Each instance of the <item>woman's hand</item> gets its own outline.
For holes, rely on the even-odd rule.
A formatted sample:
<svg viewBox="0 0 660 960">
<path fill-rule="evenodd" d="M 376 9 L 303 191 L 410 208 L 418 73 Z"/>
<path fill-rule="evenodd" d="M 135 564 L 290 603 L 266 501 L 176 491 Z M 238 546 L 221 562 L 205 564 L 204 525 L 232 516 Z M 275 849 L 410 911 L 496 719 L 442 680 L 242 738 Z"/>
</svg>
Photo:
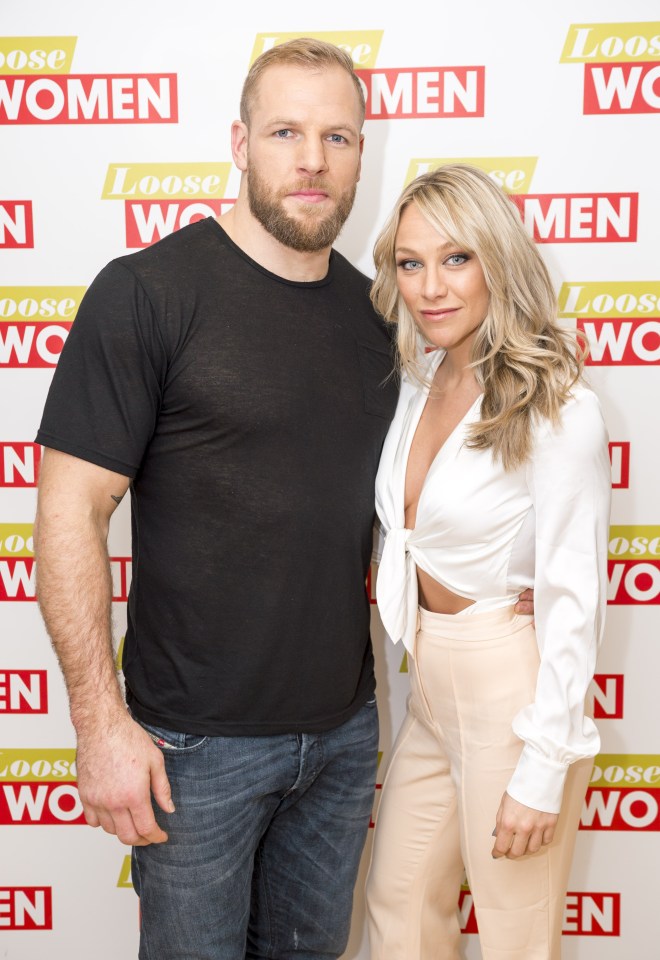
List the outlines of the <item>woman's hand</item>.
<svg viewBox="0 0 660 960">
<path fill-rule="evenodd" d="M 497 814 L 494 834 L 496 838 L 491 855 L 497 859 L 503 857 L 510 859 L 517 859 L 527 854 L 537 853 L 543 846 L 552 842 L 557 821 L 558 815 L 544 812 L 529 807 L 515 800 L 505 792 Z"/>
</svg>

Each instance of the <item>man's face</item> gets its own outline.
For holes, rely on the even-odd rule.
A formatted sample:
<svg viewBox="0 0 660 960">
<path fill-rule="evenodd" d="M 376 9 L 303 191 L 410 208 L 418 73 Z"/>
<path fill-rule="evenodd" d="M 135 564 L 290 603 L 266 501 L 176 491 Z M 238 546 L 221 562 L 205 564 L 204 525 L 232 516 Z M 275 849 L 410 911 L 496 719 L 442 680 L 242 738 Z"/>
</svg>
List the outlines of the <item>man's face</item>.
<svg viewBox="0 0 660 960">
<path fill-rule="evenodd" d="M 339 67 L 315 70 L 290 66 L 273 66 L 263 73 L 251 108 L 246 157 L 247 192 L 251 212 L 264 228 L 282 244 L 299 251 L 319 251 L 333 244 L 351 210 L 359 177 L 362 140 L 359 130 L 361 117 L 357 94 L 350 76 Z"/>
</svg>

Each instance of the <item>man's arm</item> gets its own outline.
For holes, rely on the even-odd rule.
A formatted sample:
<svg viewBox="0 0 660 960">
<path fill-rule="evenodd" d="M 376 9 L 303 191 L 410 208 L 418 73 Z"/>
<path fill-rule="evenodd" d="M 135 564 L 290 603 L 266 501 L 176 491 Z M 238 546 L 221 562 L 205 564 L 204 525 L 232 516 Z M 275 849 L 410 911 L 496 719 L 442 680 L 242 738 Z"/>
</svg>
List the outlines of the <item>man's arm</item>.
<svg viewBox="0 0 660 960">
<path fill-rule="evenodd" d="M 78 788 L 88 824 L 101 827 L 127 844 L 140 845 L 167 841 L 167 834 L 157 825 L 151 805 L 150 790 L 164 812 L 174 811 L 162 754 L 144 731 L 127 713 L 115 671 L 111 632 L 111 578 L 106 544 L 110 518 L 128 488 L 129 478 L 59 451 L 46 449 L 41 469 L 35 537 L 35 553 L 37 561 L 37 592 L 42 613 L 63 672 L 69 694 L 71 719 L 77 734 Z"/>
</svg>

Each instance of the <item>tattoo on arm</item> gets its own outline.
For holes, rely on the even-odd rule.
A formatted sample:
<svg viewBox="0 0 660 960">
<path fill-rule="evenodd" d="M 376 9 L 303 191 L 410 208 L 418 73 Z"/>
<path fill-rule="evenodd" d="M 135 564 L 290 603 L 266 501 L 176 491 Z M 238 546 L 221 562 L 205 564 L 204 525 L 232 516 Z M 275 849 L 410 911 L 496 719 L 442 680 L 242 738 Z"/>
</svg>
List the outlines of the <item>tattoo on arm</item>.
<svg viewBox="0 0 660 960">
<path fill-rule="evenodd" d="M 111 498 L 119 505 L 123 499 L 123 495 L 121 496 L 111 495 Z"/>
</svg>

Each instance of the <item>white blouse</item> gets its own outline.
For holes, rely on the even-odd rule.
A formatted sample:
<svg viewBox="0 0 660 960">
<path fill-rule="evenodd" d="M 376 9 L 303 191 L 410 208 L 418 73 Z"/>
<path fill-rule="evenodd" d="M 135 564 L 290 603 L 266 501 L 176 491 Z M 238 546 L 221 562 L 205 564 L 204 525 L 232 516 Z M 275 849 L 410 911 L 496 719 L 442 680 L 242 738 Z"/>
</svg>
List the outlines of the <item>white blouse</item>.
<svg viewBox="0 0 660 960">
<path fill-rule="evenodd" d="M 597 649 L 602 636 L 607 590 L 606 567 L 611 484 L 607 434 L 596 395 L 584 386 L 575 387 L 556 428 L 544 420 L 535 427 L 533 452 L 528 463 L 508 473 L 489 451 L 465 447 L 468 425 L 479 419 L 480 396 L 445 442 L 430 467 L 419 498 L 414 530 L 404 528 L 404 487 L 409 452 L 428 392 L 404 377 L 397 410 L 384 445 L 376 485 L 376 507 L 385 538 L 377 582 L 377 602 L 385 629 L 395 643 L 401 640 L 413 656 L 418 604 L 416 566 L 454 593 L 475 602 L 457 616 L 465 616 L 515 603 L 522 590 L 534 586 L 535 627 L 541 659 L 535 699 L 514 717 L 512 730 L 525 742 L 520 759 L 506 792 L 531 808 L 558 813 L 569 763 L 597 754 L 600 742 L 594 722 L 584 715 L 584 701 L 595 667 Z M 427 375 L 430 380 L 445 353 L 439 350 L 429 354 Z"/>
</svg>

